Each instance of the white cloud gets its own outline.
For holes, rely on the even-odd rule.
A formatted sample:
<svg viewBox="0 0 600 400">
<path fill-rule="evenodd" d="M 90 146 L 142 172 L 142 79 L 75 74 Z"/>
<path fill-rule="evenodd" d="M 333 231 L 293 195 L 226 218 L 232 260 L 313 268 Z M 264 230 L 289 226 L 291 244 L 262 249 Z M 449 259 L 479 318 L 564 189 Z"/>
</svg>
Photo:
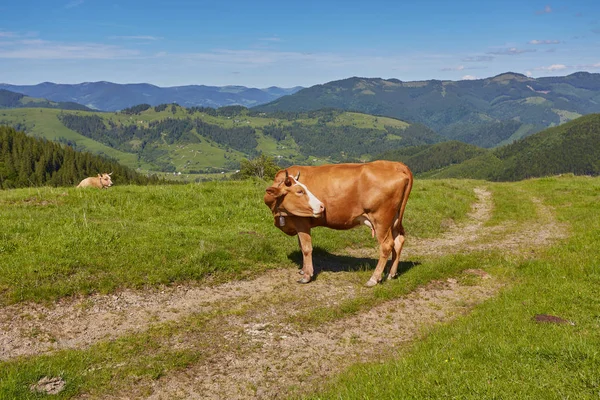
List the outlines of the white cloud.
<svg viewBox="0 0 600 400">
<path fill-rule="evenodd" d="M 281 42 L 282 40 L 282 39 L 276 36 L 272 37 L 260 38 L 258 40 L 262 41 L 271 42 Z"/>
<path fill-rule="evenodd" d="M 525 72 L 525 75 L 529 77 L 532 77 L 533 76 L 532 72 L 528 70 L 528 71 Z"/>
<path fill-rule="evenodd" d="M 79 6 L 84 3 L 84 0 L 73 0 L 71 1 L 65 5 L 65 8 L 69 9 L 72 8 Z"/>
<path fill-rule="evenodd" d="M 494 52 L 490 52 L 487 54 L 500 55 L 518 55 L 524 53 L 532 52 L 536 52 L 536 49 L 520 49 L 515 47 L 511 47 L 502 50 L 492 51 Z"/>
<path fill-rule="evenodd" d="M 558 40 L 532 40 L 527 43 L 534 45 L 542 45 L 557 44 L 562 43 Z"/>
<path fill-rule="evenodd" d="M 153 41 L 160 40 L 163 38 L 159 37 L 146 35 L 136 35 L 132 36 L 110 36 L 109 39 L 122 40 L 142 40 Z"/>
<path fill-rule="evenodd" d="M 485 66 L 476 66 L 478 65 L 473 66 L 469 66 L 459 65 L 460 66 L 450 67 L 444 67 L 439 70 L 442 71 L 455 71 L 472 70 L 487 69 L 487 67 Z"/>
<path fill-rule="evenodd" d="M 562 64 L 553 64 L 549 66 L 544 66 L 535 68 L 536 70 L 553 71 L 558 71 L 568 69 L 573 67 Z"/>
<path fill-rule="evenodd" d="M 0 38 L 10 38 L 18 36 L 13 32 L 1 31 L 0 31 Z"/>
<path fill-rule="evenodd" d="M 593 64 L 591 64 L 577 65 L 576 68 L 581 69 L 579 68 L 586 69 L 593 69 L 600 68 L 600 62 Z"/>
<path fill-rule="evenodd" d="M 199 53 L 180 54 L 180 57 L 191 61 L 196 61 L 209 62 L 221 64 L 238 64 L 250 66 L 261 66 L 265 65 L 289 62 L 296 63 L 314 63 L 330 65 L 346 65 L 350 63 L 363 61 L 361 57 L 353 58 L 340 56 L 335 54 L 323 53 L 282 52 L 266 50 L 239 50 L 219 49 L 207 52 Z M 383 57 L 375 57 L 371 59 L 375 62 L 383 60 Z"/>
<path fill-rule="evenodd" d="M 475 56 L 473 57 L 467 57 L 462 59 L 463 62 L 481 62 L 490 61 L 494 60 L 495 57 L 491 56 Z"/>
<path fill-rule="evenodd" d="M 458 65 L 460 66 L 452 67 L 446 67 L 439 69 L 442 71 L 461 71 L 465 69 L 466 68 L 462 65 Z"/>
<path fill-rule="evenodd" d="M 477 79 L 477 77 L 472 75 L 466 75 L 462 77 L 462 80 L 473 80 Z"/>
<path fill-rule="evenodd" d="M 46 41 L 38 39 L 33 39 L 29 40 L 20 40 L 9 42 L 0 43 L 0 58 L 9 59 L 109 59 L 130 58 L 139 57 L 140 51 L 128 49 L 122 47 L 95 43 L 62 43 Z"/>
<path fill-rule="evenodd" d="M 543 66 L 535 68 L 535 70 L 548 71 L 552 72 L 556 71 L 560 71 L 570 69 L 582 70 L 591 69 L 600 69 L 600 62 L 597 63 L 593 64 L 566 65 L 564 64 L 553 64 L 549 66 Z"/>
<path fill-rule="evenodd" d="M 543 10 L 540 10 L 536 11 L 536 14 L 540 15 L 544 14 L 548 14 L 552 12 L 553 11 L 550 5 L 546 5 Z"/>
</svg>

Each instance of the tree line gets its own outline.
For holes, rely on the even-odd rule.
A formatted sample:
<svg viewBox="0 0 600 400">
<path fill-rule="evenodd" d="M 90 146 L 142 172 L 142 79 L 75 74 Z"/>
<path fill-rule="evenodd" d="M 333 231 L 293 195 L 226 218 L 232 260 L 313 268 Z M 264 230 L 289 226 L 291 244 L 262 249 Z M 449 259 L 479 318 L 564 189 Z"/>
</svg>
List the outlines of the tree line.
<svg viewBox="0 0 600 400">
<path fill-rule="evenodd" d="M 30 137 L 10 127 L 0 126 L 0 189 L 7 189 L 34 186 L 71 186 L 76 184 L 84 178 L 106 172 L 113 172 L 114 182 L 118 184 L 145 184 L 168 183 L 161 179 L 154 175 L 149 177 L 136 172 L 112 160 L 86 152 L 79 152 L 70 147 L 42 139 Z"/>
<path fill-rule="evenodd" d="M 299 144 L 302 154 L 324 157 L 331 157 L 335 160 L 350 159 L 358 159 L 361 155 L 382 153 L 392 148 L 411 146 L 434 143 L 440 140 L 438 135 L 424 125 L 415 124 L 403 129 L 387 126 L 383 129 L 372 129 L 343 125 L 339 126 L 328 124 L 331 114 L 321 114 L 316 125 L 305 125 L 295 122 L 290 125 L 268 125 L 263 128 L 263 132 L 279 141 L 283 140 L 288 136 L 293 138 Z M 390 135 L 400 136 L 400 140 L 388 137 Z"/>
<path fill-rule="evenodd" d="M 550 128 L 514 142 L 512 144 L 488 150 L 456 141 L 443 142 L 432 146 L 422 146 L 396 150 L 383 153 L 378 158 L 402 161 L 406 163 L 414 172 L 424 177 L 484 179 L 494 181 L 516 181 L 529 178 L 571 173 L 578 175 L 600 175 L 600 114 L 590 114 L 556 127 Z"/>
<path fill-rule="evenodd" d="M 107 120 L 97 115 L 80 115 L 69 113 L 62 113 L 57 116 L 66 127 L 94 140 L 125 152 L 136 153 L 147 161 L 152 161 L 143 157 L 148 153 L 146 148 L 147 144 L 160 143 L 172 144 L 177 143 L 197 143 L 201 141 L 200 135 L 215 142 L 249 154 L 254 154 L 258 144 L 255 130 L 248 126 L 225 128 L 215 124 L 207 123 L 198 118 L 167 118 L 157 121 L 150 122 L 147 127 L 131 124 L 118 124 L 111 120 Z"/>
</svg>

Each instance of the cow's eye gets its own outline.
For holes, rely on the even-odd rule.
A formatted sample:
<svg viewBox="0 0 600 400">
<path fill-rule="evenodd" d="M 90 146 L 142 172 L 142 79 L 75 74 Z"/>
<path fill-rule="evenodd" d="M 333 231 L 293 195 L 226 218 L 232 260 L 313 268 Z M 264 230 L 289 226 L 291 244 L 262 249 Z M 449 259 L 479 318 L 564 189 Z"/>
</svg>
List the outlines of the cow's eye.
<svg viewBox="0 0 600 400">
<path fill-rule="evenodd" d="M 299 190 L 297 193 L 297 194 L 302 195 L 304 194 L 304 191 L 303 190 Z"/>
</svg>

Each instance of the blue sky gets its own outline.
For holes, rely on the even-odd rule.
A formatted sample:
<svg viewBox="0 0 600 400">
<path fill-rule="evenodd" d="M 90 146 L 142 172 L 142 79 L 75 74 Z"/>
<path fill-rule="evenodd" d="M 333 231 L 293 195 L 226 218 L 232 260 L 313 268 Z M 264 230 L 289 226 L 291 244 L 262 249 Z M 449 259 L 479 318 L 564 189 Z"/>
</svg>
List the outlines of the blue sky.
<svg viewBox="0 0 600 400">
<path fill-rule="evenodd" d="M 162 87 L 194 84 L 292 87 L 297 85 L 310 86 L 352 76 L 394 78 L 405 80 L 445 79 L 454 80 L 490 77 L 506 71 L 518 72 L 535 77 L 565 75 L 578 71 L 600 72 L 600 0 L 538 1 L 521 0 L 433 1 L 353 1 L 289 1 L 231 0 L 195 1 L 28 0 L 0 2 L 0 83 L 33 84 L 42 82 L 75 83 L 105 80 L 120 83 L 148 82 Z"/>
</svg>

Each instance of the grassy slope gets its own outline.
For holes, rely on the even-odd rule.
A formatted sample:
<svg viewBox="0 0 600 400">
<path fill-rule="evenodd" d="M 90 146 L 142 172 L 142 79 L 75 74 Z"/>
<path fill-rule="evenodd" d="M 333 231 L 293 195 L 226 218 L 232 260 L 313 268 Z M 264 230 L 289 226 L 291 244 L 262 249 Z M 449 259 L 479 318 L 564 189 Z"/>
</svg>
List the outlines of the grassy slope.
<svg viewBox="0 0 600 400">
<path fill-rule="evenodd" d="M 331 383 L 328 389 L 311 398 L 326 399 L 468 398 L 473 399 L 524 399 L 597 398 L 600 387 L 600 329 L 598 317 L 600 310 L 597 289 L 600 282 L 600 250 L 597 243 L 600 232 L 600 214 L 591 210 L 597 206 L 600 193 L 600 179 L 570 178 L 548 178 L 511 184 L 493 185 L 494 192 L 519 191 L 540 198 L 555 209 L 559 220 L 569 224 L 572 231 L 571 237 L 548 250 L 532 255 L 524 260 L 511 260 L 511 255 L 495 253 L 482 256 L 476 264 L 493 273 L 509 276 L 514 284 L 497 297 L 477 308 L 475 312 L 429 334 L 425 340 L 403 350 L 395 360 L 387 360 L 383 364 L 355 366 Z M 535 324 L 531 318 L 536 314 L 553 314 L 573 321 L 575 325 Z M 518 199 L 502 195 L 498 207 L 503 211 L 519 208 Z M 530 214 L 526 212 L 520 217 L 513 213 L 518 220 Z"/>
<path fill-rule="evenodd" d="M 146 127 L 150 122 L 167 118 L 200 118 L 205 122 L 227 128 L 250 126 L 257 130 L 258 142 L 257 150 L 272 156 L 281 156 L 295 161 L 300 155 L 299 148 L 293 139 L 278 142 L 262 133 L 262 128 L 267 125 L 276 124 L 291 126 L 293 121 L 270 118 L 245 116 L 233 117 L 217 117 L 197 112 L 191 116 L 185 109 L 178 107 L 176 113 L 171 113 L 171 106 L 165 110 L 157 113 L 152 107 L 138 115 L 130 115 L 118 113 L 76 112 L 80 115 L 97 115 L 105 119 L 124 125 L 135 124 Z M 65 127 L 56 116 L 62 110 L 42 109 L 11 109 L 9 110 L 0 110 L 0 123 L 14 124 L 19 123 L 27 127 L 27 133 L 51 140 L 57 140 L 62 137 L 77 143 L 77 147 L 94 153 L 103 153 L 130 167 L 152 170 L 151 164 L 137 161 L 137 155 L 116 150 L 79 134 Z M 225 147 L 203 137 L 201 143 L 164 145 L 159 147 L 169 152 L 166 158 L 174 164 L 178 171 L 198 170 L 209 167 L 223 168 L 228 160 L 238 161 L 247 156 L 241 152 L 232 149 L 228 151 Z M 349 112 L 340 115 L 327 125 L 336 126 L 350 126 L 381 130 L 388 126 L 404 129 L 409 124 L 396 119 Z M 304 125 L 316 125 L 319 120 L 306 118 L 297 121 Z"/>
<path fill-rule="evenodd" d="M 437 171 L 432 170 L 425 173 L 423 177 L 448 178 L 463 178 L 505 180 L 516 180 L 528 177 L 553 175 L 563 173 L 591 174 L 596 176 L 600 171 L 599 151 L 600 135 L 600 114 L 590 114 L 556 127 L 550 128 L 509 145 L 495 149 L 486 154 L 465 161 L 460 164 L 452 165 Z"/>
<path fill-rule="evenodd" d="M 33 136 L 39 137 L 54 141 L 58 141 L 60 137 L 76 142 L 79 150 L 87 151 L 97 154 L 103 154 L 109 157 L 116 159 L 122 164 L 132 168 L 142 167 L 145 168 L 149 167 L 143 163 L 139 166 L 136 155 L 120 151 L 88 138 L 78 133 L 67 128 L 58 120 L 57 115 L 62 111 L 57 109 L 25 108 L 20 109 L 0 110 L 0 123 L 7 123 L 11 124 L 20 123 L 27 127 L 27 132 Z M 84 112 L 79 112 L 85 114 L 91 114 Z"/>
<path fill-rule="evenodd" d="M 296 241 L 274 231 L 271 215 L 261 199 L 268 182 L 220 182 L 160 187 L 113 186 L 109 191 L 79 190 L 72 188 L 23 189 L 0 192 L 0 204 L 3 210 L 0 220 L 2 245 L 0 249 L 0 304 L 28 300 L 54 299 L 78 293 L 109 292 L 122 287 L 135 287 L 208 278 L 222 280 L 252 275 L 265 269 L 290 265 L 287 255 L 290 248 L 295 248 Z M 441 221 L 448 218 L 459 220 L 466 214 L 472 195 L 469 181 L 449 181 L 444 183 L 419 181 L 415 187 L 407 217 L 408 229 L 416 236 L 431 236 L 439 233 Z M 340 232 L 316 229 L 316 243 L 332 250 L 363 243 L 374 245 L 365 229 Z M 239 234 L 250 230 L 258 235 Z M 446 191 L 451 191 L 453 196 L 444 196 Z"/>
<path fill-rule="evenodd" d="M 600 282 L 598 238 L 600 231 L 600 215 L 591 212 L 600 197 L 600 179 L 564 177 L 513 183 L 485 183 L 474 181 L 416 181 L 407 211 L 406 224 L 408 234 L 427 237 L 439 235 L 444 218 L 462 219 L 473 200 L 472 187 L 484 185 L 494 192 L 495 210 L 490 225 L 511 221 L 525 224 L 536 219 L 532 196 L 555 208 L 559 221 L 570 224 L 571 237 L 553 248 L 524 257 L 494 252 L 422 258 L 420 265 L 405 272 L 399 280 L 376 288 L 362 303 L 343 304 L 325 319 L 338 318 L 402 294 L 433 279 L 443 279 L 468 268 L 482 268 L 513 283 L 501 295 L 476 308 L 473 313 L 429 333 L 425 340 L 403 349 L 397 360 L 383 360 L 384 364 L 357 366 L 332 382 L 330 388 L 314 398 L 591 398 L 600 384 L 597 373 L 600 366 L 597 349 L 600 344 L 597 318 L 600 308 L 595 290 Z M 266 268 L 292 265 L 288 255 L 296 250 L 297 242 L 276 231 L 261 200 L 265 182 L 210 183 L 169 188 L 115 187 L 106 192 L 65 190 L 43 188 L 0 192 L 2 227 L 0 257 L 6 267 L 0 274 L 3 302 L 52 299 L 75 293 L 184 280 L 226 280 L 254 274 Z M 163 324 L 146 332 L 96 344 L 87 349 L 63 351 L 44 356 L 24 358 L 0 363 L 0 398 L 36 398 L 26 388 L 42 376 L 63 376 L 68 383 L 66 390 L 55 397 L 67 398 L 84 393 L 109 394 L 123 383 L 155 378 L 194 362 L 201 354 L 191 351 L 173 349 L 170 340 L 182 332 L 201 330 L 210 316 L 200 314 L 175 324 Z M 315 229 L 315 241 L 321 250 L 332 252 L 350 246 L 373 245 L 367 230 L 360 229 L 344 232 Z M 534 313 L 554 313 L 576 322 L 575 326 L 536 325 L 530 321 Z M 80 257 L 100 243 L 106 250 L 102 257 Z M 323 312 L 300 321 L 311 326 L 322 322 Z M 371 271 L 357 271 L 362 283 Z M 54 279 L 53 274 L 70 277 L 70 281 Z M 258 234 L 241 235 L 248 229 Z"/>
</svg>

